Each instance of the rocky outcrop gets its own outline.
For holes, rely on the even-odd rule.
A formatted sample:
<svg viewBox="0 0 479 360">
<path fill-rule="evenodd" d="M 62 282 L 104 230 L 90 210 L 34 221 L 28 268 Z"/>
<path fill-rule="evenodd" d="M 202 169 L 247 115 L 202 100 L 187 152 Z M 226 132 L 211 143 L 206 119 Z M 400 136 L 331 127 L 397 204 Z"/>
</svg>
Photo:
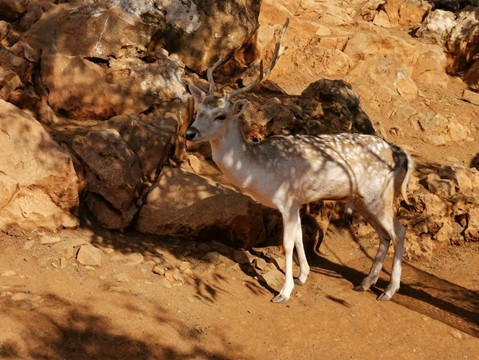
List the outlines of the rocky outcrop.
<svg viewBox="0 0 479 360">
<path fill-rule="evenodd" d="M 469 88 L 455 98 L 468 106 L 477 106 L 478 68 L 476 31 L 477 10 L 461 6 L 460 13 L 422 0 L 375 0 L 347 3 L 318 1 L 294 2 L 286 0 L 262 0 L 261 5 L 258 0 L 225 1 L 195 0 L 180 1 L 92 0 L 84 1 L 0 0 L 0 98 L 8 119 L 23 118 L 5 126 L 1 145 L 8 156 L 0 160 L 0 180 L 5 191 L 0 194 L 0 223 L 7 231 L 15 226 L 26 231 L 74 226 L 77 220 L 70 215 L 78 206 L 79 192 L 85 206 L 102 225 L 110 229 L 132 229 L 167 236 L 215 237 L 249 246 L 279 237 L 280 221 L 276 212 L 263 208 L 228 185 L 211 163 L 208 146 L 203 144 L 185 153 L 182 137 L 194 114 L 184 82 L 202 82 L 201 75 L 220 55 L 228 61 L 218 69 L 217 85 L 241 86 L 247 76 L 239 72 L 260 55 L 268 63 L 278 31 L 287 16 L 291 24 L 284 39 L 285 51 L 270 77 L 247 96 L 250 101 L 245 117 L 245 130 L 252 141 L 274 134 L 316 134 L 346 131 L 376 133 L 394 142 L 412 131 L 424 143 L 435 147 L 474 141 L 474 110 L 461 118 L 438 102 L 452 83 L 445 71 L 462 72 Z M 477 241 L 477 184 L 475 171 L 463 168 L 436 166 L 424 172 L 422 168 L 410 191 L 412 206 L 400 205 L 402 219 L 409 224 L 409 256 L 429 256 L 433 249 L 454 242 Z M 35 156 L 16 151 L 23 140 Z M 384 118 L 391 119 L 389 129 L 381 126 Z M 14 176 L 23 163 L 31 165 Z M 33 118 L 40 120 L 50 137 Z M 51 174 L 42 168 L 46 163 Z"/>
<path fill-rule="evenodd" d="M 83 197 L 88 209 L 103 225 L 111 229 L 123 229 L 130 225 L 141 207 L 144 195 L 160 173 L 163 166 L 174 150 L 182 149 L 178 135 L 185 130 L 191 117 L 190 100 L 185 88 L 185 64 L 201 73 L 218 55 L 227 56 L 242 46 L 253 34 L 258 26 L 259 1 L 226 1 L 221 3 L 202 1 L 171 2 L 161 1 L 91 1 L 54 4 L 16 0 L 12 2 L 0 2 L 3 22 L 0 28 L 0 97 L 30 110 L 45 124 L 51 127 L 51 131 L 58 140 L 66 144 L 74 154 L 79 173 L 85 184 Z M 74 131 L 66 131 L 72 121 L 84 121 L 85 125 L 73 126 Z M 218 41 L 203 42 L 207 34 Z M 102 122 L 91 126 L 92 119 Z"/>
<path fill-rule="evenodd" d="M 146 47 L 157 27 L 154 17 L 148 21 L 143 20 L 141 10 L 126 2 L 117 3 L 106 1 L 98 2 L 79 2 L 60 4 L 49 11 L 22 36 L 20 40 L 11 50 L 17 53 L 27 55 L 30 61 L 39 63 L 39 84 L 49 106 L 58 114 L 75 119 L 98 119 L 103 120 L 117 115 L 138 113 L 147 110 L 154 104 L 180 98 L 186 101 L 185 89 L 182 83 L 183 71 L 182 66 L 179 62 L 169 58 L 166 53 L 146 54 Z"/>
<path fill-rule="evenodd" d="M 184 64 L 200 73 L 219 56 L 225 57 L 237 50 L 251 37 L 258 26 L 257 19 L 259 8 L 259 1 L 225 1 L 220 3 L 205 1 L 168 2 L 162 1 L 140 3 L 133 1 L 114 1 L 102 0 L 59 4 L 45 13 L 20 39 L 11 49 L 15 55 L 40 64 L 37 85 L 42 87 L 42 94 L 55 113 L 74 119 L 106 119 L 118 115 L 140 113 L 158 103 L 180 98 L 185 102 L 187 95 L 182 80 L 184 76 Z M 205 38 L 217 39 L 205 43 Z"/>
<path fill-rule="evenodd" d="M 431 257 L 435 249 L 447 247 L 450 243 L 461 244 L 466 241 L 479 241 L 479 227 L 477 221 L 477 204 L 479 200 L 477 194 L 479 190 L 479 172 L 475 169 L 471 169 L 460 166 L 454 167 L 445 166 L 438 168 L 429 168 L 421 167 L 417 183 L 412 186 L 412 208 L 403 211 L 403 216 L 409 219 L 408 252 L 409 256 L 420 256 Z"/>
</svg>

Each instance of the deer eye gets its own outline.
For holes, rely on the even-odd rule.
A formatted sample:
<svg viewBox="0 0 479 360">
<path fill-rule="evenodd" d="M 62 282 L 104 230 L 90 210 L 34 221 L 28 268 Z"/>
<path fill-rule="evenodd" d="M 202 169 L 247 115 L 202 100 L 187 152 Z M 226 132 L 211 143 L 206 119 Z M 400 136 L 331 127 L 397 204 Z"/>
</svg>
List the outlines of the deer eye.
<svg viewBox="0 0 479 360">
<path fill-rule="evenodd" d="M 215 116 L 215 122 L 216 120 L 223 121 L 226 119 L 226 115 L 222 114 L 220 116 L 219 114 L 216 118 Z"/>
</svg>

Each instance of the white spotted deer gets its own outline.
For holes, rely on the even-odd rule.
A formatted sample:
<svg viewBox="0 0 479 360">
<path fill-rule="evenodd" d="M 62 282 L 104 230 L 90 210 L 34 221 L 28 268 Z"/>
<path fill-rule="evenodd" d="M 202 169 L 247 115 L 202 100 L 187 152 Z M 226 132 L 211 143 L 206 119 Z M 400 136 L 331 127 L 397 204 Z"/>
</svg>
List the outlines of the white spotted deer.
<svg viewBox="0 0 479 360">
<path fill-rule="evenodd" d="M 240 127 L 240 118 L 248 102 L 243 99 L 233 99 L 236 95 L 251 90 L 275 64 L 278 58 L 281 38 L 286 28 L 287 22 L 281 32 L 270 66 L 263 71 L 261 64 L 259 77 L 250 85 L 220 96 L 214 95 L 215 85 L 212 73 L 221 62 L 217 61 L 207 72 L 209 87 L 208 94 L 193 84 L 189 88 L 197 105 L 196 118 L 186 133 L 186 139 L 192 141 L 210 141 L 213 159 L 225 176 L 236 186 L 243 189 L 259 202 L 269 207 L 276 208 L 281 212 L 284 226 L 283 244 L 285 253 L 285 282 L 278 295 L 273 298 L 272 302 L 284 302 L 289 299 L 295 284 L 304 284 L 310 272 L 303 245 L 300 215 L 300 208 L 303 204 L 320 200 L 345 200 L 369 222 L 379 234 L 380 244 L 370 272 L 354 290 L 366 291 L 378 280 L 390 243 L 394 244 L 394 257 L 390 283 L 377 300 L 389 300 L 399 290 L 404 246 L 405 230 L 395 214 L 394 204 L 396 195 L 400 190 L 403 199 L 407 202 L 406 192 L 413 165 L 411 158 L 405 151 L 377 136 L 359 134 L 272 136 L 260 142 L 250 142 L 244 136 Z M 293 248 L 297 251 L 301 274 L 293 279 Z"/>
</svg>

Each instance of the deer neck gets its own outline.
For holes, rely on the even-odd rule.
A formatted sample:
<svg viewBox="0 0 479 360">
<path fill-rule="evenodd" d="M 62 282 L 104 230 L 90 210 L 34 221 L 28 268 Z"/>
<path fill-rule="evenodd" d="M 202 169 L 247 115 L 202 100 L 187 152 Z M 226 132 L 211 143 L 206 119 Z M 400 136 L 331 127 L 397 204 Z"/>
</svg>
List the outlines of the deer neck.
<svg viewBox="0 0 479 360">
<path fill-rule="evenodd" d="M 235 186 L 244 187 L 248 185 L 245 182 L 251 169 L 254 164 L 254 156 L 250 142 L 245 138 L 240 128 L 240 125 L 238 121 L 233 121 L 228 124 L 227 131 L 221 138 L 211 141 L 212 155 L 213 159 L 225 176 L 229 178 Z"/>
</svg>

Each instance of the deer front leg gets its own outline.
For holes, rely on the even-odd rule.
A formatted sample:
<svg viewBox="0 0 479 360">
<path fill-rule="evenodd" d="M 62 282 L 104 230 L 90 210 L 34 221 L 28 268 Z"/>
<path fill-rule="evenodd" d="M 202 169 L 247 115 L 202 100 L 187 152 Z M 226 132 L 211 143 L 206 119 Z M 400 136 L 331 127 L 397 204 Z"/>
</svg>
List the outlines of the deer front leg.
<svg viewBox="0 0 479 360">
<path fill-rule="evenodd" d="M 277 296 L 272 299 L 272 302 L 279 303 L 286 302 L 289 298 L 294 287 L 293 268 L 293 252 L 295 244 L 302 240 L 301 228 L 299 210 L 298 206 L 293 208 L 280 210 L 282 214 L 284 231 L 283 232 L 283 244 L 285 255 L 285 281 L 281 290 Z M 305 281 L 309 272 L 309 267 L 306 262 L 307 270 L 305 267 L 304 263 L 301 264 L 302 278 Z M 304 248 L 300 256 L 300 264 L 301 262 L 301 255 L 306 260 L 304 253 Z"/>
</svg>

